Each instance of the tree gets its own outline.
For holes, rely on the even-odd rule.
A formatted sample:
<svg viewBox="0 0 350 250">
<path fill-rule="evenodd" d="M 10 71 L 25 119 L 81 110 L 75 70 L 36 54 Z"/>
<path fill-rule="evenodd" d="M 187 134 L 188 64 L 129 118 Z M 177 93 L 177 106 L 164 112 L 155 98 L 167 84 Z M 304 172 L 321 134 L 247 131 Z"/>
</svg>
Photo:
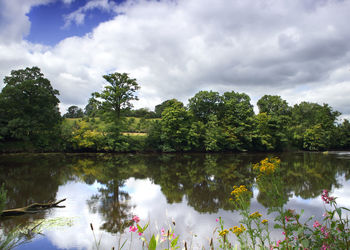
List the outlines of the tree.
<svg viewBox="0 0 350 250">
<path fill-rule="evenodd" d="M 135 79 L 129 78 L 128 73 L 120 73 L 116 72 L 111 74 L 105 75 L 103 77 L 108 83 L 110 85 L 105 86 L 104 90 L 100 93 L 94 93 L 96 97 L 103 99 L 102 100 L 102 109 L 111 115 L 111 119 L 115 122 L 119 121 L 121 116 L 121 112 L 125 109 L 129 109 L 133 106 L 131 103 L 132 100 L 138 100 L 138 97 L 134 93 L 140 88 L 138 84 Z"/>
<path fill-rule="evenodd" d="M 219 113 L 219 119 L 221 123 L 226 135 L 227 145 L 227 149 L 232 150 L 247 150 L 251 142 L 251 138 L 250 133 L 253 117 L 254 115 L 253 106 L 250 102 L 250 98 L 247 94 L 243 93 L 239 93 L 233 91 L 229 92 L 225 92 L 222 97 L 222 102 L 220 106 Z"/>
<path fill-rule="evenodd" d="M 327 104 L 320 105 L 316 103 L 302 102 L 299 104 L 297 104 L 292 108 L 291 123 L 289 127 L 294 143 L 298 148 L 302 148 L 312 150 L 326 149 L 330 147 L 332 143 L 332 138 L 335 132 L 335 123 L 337 119 L 341 112 L 333 111 L 332 107 Z M 320 138 L 320 136 L 323 138 L 318 141 L 319 142 L 311 143 L 312 138 Z"/>
<path fill-rule="evenodd" d="M 71 106 L 67 109 L 67 113 L 62 117 L 66 118 L 82 118 L 84 115 L 83 110 L 77 106 L 73 106 L 75 105 Z"/>
<path fill-rule="evenodd" d="M 217 116 L 219 112 L 219 107 L 222 102 L 221 98 L 218 92 L 208 91 L 200 91 L 193 97 L 189 99 L 189 105 L 188 103 L 189 110 L 194 116 L 196 120 L 202 121 L 202 122 L 206 124 L 209 120 L 209 115 L 215 115 Z"/>
<path fill-rule="evenodd" d="M 97 114 L 100 108 L 101 104 L 95 97 L 95 93 L 94 92 L 90 98 L 89 97 L 88 103 L 85 107 L 85 109 L 84 114 L 89 117 L 95 117 Z"/>
<path fill-rule="evenodd" d="M 58 90 L 53 89 L 48 79 L 43 75 L 38 67 L 27 68 L 25 69 L 15 70 L 11 71 L 11 75 L 4 78 L 5 86 L 0 94 L 0 137 L 7 141 L 28 141 L 36 146 L 43 148 L 51 147 L 53 142 L 57 141 L 57 137 L 59 133 L 61 119 L 58 107 L 59 101 L 57 97 L 59 94 Z"/>
<path fill-rule="evenodd" d="M 180 102 L 176 99 L 169 99 L 171 100 L 167 100 L 158 105 L 155 106 L 155 110 L 156 116 L 157 118 L 161 118 L 162 114 L 162 113 L 166 108 L 170 107 L 176 103 Z"/>
<path fill-rule="evenodd" d="M 262 137 L 264 142 L 270 141 L 271 145 L 267 148 L 270 150 L 278 150 L 280 151 L 287 147 L 288 139 L 288 127 L 290 123 L 291 117 L 291 108 L 286 101 L 279 96 L 275 95 L 264 95 L 257 103 L 259 110 L 259 114 L 255 120 L 259 125 L 255 126 L 256 130 L 255 136 Z M 265 139 L 269 136 L 269 140 Z M 267 144 L 262 143 L 266 146 Z M 266 124 L 263 123 L 266 122 Z"/>
<path fill-rule="evenodd" d="M 161 135 L 161 139 L 163 143 L 163 151 L 184 151 L 188 150 L 188 136 L 190 125 L 190 117 L 187 111 L 181 102 L 177 102 L 172 106 L 165 109 L 162 114 L 161 127 L 162 134 Z"/>
<path fill-rule="evenodd" d="M 279 115 L 277 116 L 284 115 L 290 115 L 290 111 L 291 109 L 288 105 L 288 103 L 279 96 L 275 95 L 264 95 L 263 97 L 258 100 L 257 105 L 259 109 L 259 113 L 266 113 L 269 115 Z"/>
</svg>

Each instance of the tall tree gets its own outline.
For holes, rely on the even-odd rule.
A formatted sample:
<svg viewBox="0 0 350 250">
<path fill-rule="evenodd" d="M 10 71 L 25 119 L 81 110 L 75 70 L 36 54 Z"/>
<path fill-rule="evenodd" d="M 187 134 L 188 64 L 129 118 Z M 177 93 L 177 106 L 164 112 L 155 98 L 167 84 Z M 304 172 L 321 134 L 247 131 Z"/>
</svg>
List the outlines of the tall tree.
<svg viewBox="0 0 350 250">
<path fill-rule="evenodd" d="M 67 110 L 67 113 L 62 116 L 65 118 L 82 118 L 84 115 L 83 110 L 77 106 L 73 105 L 74 106 L 70 106 Z"/>
<path fill-rule="evenodd" d="M 166 108 L 170 107 L 176 103 L 179 102 L 177 99 L 169 99 L 171 100 L 167 100 L 158 105 L 155 106 L 155 112 L 157 117 L 161 119 L 162 113 Z"/>
<path fill-rule="evenodd" d="M 251 141 L 250 131 L 254 114 L 253 106 L 250 102 L 250 98 L 247 94 L 243 93 L 239 93 L 232 91 L 230 92 L 225 92 L 222 97 L 222 103 L 220 106 L 220 111 L 219 120 L 220 120 L 225 132 L 227 143 L 227 149 L 234 150 L 247 150 L 250 145 Z"/>
<path fill-rule="evenodd" d="M 190 117 L 187 111 L 181 102 L 176 102 L 172 106 L 165 109 L 162 114 L 161 127 L 161 139 L 163 143 L 163 151 L 184 151 L 188 150 L 188 136 L 190 125 Z"/>
<path fill-rule="evenodd" d="M 291 108 L 286 101 L 279 96 L 275 95 L 265 95 L 260 99 L 258 100 L 257 105 L 259 109 L 259 115 L 255 117 L 255 129 L 254 138 L 260 138 L 261 144 L 265 146 L 267 150 L 278 150 L 280 151 L 284 149 L 288 146 L 288 125 L 290 124 L 291 116 Z M 258 146 L 259 142 L 254 145 Z"/>
<path fill-rule="evenodd" d="M 6 76 L 4 79 L 5 86 L 0 94 L 0 136 L 5 140 L 10 140 L 29 141 L 35 145 L 41 147 L 50 147 L 50 145 L 57 136 L 59 132 L 60 123 L 61 119 L 58 107 L 59 101 L 57 97 L 59 94 L 58 90 L 53 89 L 49 81 L 43 74 L 38 67 L 26 68 L 27 69 L 12 70 L 10 76 Z"/>
<path fill-rule="evenodd" d="M 293 136 L 293 140 L 297 147 L 309 150 L 318 150 L 325 149 L 330 147 L 332 143 L 332 139 L 335 129 L 335 123 L 337 119 L 341 112 L 333 111 L 332 107 L 327 104 L 320 105 L 316 103 L 302 102 L 300 104 L 296 104 L 292 109 L 292 116 L 290 129 Z"/>
<path fill-rule="evenodd" d="M 265 95 L 259 99 L 257 103 L 257 105 L 259 109 L 259 113 L 266 113 L 269 115 L 279 115 L 277 116 L 284 115 L 290 115 L 291 108 L 288 105 L 287 101 L 283 100 L 280 96 L 274 95 Z"/>
<path fill-rule="evenodd" d="M 217 116 L 219 112 L 220 105 L 222 102 L 222 100 L 218 92 L 208 91 L 200 91 L 193 97 L 189 99 L 189 105 L 188 103 L 189 110 L 194 116 L 195 119 L 204 122 L 202 123 L 207 123 L 209 120 L 209 116 L 211 115 L 215 115 Z"/>
<path fill-rule="evenodd" d="M 96 97 L 94 92 L 93 94 L 92 92 L 92 96 L 89 98 L 88 103 L 85 107 L 84 110 L 84 114 L 89 117 L 95 117 L 97 114 L 100 108 L 101 104 L 95 97 Z"/>
<path fill-rule="evenodd" d="M 121 112 L 125 109 L 129 109 L 133 106 L 131 102 L 133 100 L 138 100 L 138 98 L 134 93 L 140 88 L 138 84 L 135 79 L 129 77 L 127 73 L 120 73 L 116 72 L 111 74 L 105 75 L 102 77 L 107 81 L 109 85 L 105 86 L 104 90 L 100 93 L 94 93 L 96 97 L 101 98 L 102 100 L 102 109 L 110 114 L 112 119 L 116 122 L 120 120 Z"/>
</svg>

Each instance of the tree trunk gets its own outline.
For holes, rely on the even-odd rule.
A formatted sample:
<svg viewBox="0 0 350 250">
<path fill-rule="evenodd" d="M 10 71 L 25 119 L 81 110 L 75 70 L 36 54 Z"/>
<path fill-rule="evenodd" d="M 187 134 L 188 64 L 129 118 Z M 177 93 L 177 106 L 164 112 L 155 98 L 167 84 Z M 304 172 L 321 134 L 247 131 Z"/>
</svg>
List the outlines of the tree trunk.
<svg viewBox="0 0 350 250">
<path fill-rule="evenodd" d="M 26 214 L 30 213 L 34 213 L 51 208 L 57 207 L 60 208 L 66 207 L 64 206 L 59 206 L 58 204 L 66 200 L 66 198 L 56 202 L 42 203 L 34 203 L 25 207 L 12 209 L 4 210 L 2 211 L 0 215 L 1 217 L 10 216 L 17 216 Z"/>
</svg>

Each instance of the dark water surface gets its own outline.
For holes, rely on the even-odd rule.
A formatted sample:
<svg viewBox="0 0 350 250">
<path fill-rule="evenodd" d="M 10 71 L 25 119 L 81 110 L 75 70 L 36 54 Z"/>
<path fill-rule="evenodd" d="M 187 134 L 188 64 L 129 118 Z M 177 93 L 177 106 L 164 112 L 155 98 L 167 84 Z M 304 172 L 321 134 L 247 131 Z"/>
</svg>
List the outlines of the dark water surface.
<svg viewBox="0 0 350 250">
<path fill-rule="evenodd" d="M 250 154 L 127 154 L 120 155 L 106 154 L 17 154 L 0 156 L 0 182 L 5 184 L 8 193 L 8 202 L 6 208 L 13 208 L 25 206 L 35 202 L 46 202 L 67 198 L 64 204 L 66 208 L 55 208 L 39 213 L 0 220 L 0 234 L 3 238 L 18 226 L 35 225 L 45 219 L 51 223 L 41 223 L 43 230 L 41 234 L 27 232 L 24 244 L 19 245 L 16 249 L 94 249 L 95 244 L 94 237 L 90 228 L 90 223 L 94 224 L 94 231 L 97 242 L 101 237 L 100 249 L 111 249 L 128 240 L 123 249 L 140 249 L 140 241 L 135 233 L 130 240 L 129 221 L 135 214 L 141 218 L 141 225 L 149 221 L 151 225 L 148 231 L 157 234 L 163 228 L 167 229 L 173 219 L 176 223 L 176 234 L 181 235 L 181 241 L 186 240 L 195 250 L 203 246 L 208 247 L 208 242 L 213 235 L 213 231 L 217 225 L 216 218 L 221 216 L 229 227 L 237 225 L 240 218 L 229 200 L 233 185 L 251 185 L 254 196 L 251 201 L 251 211 L 260 211 L 264 216 L 272 221 L 272 215 L 266 215 L 267 207 L 270 201 L 259 191 L 254 183 L 255 178 L 252 172 L 252 165 L 268 156 L 277 156 L 281 158 L 285 184 L 284 189 L 289 197 L 287 207 L 298 210 L 305 209 L 306 216 L 314 214 L 321 217 L 324 209 L 320 194 L 323 189 L 331 189 L 331 194 L 338 197 L 338 204 L 350 207 L 350 152 L 329 152 L 328 154 L 316 153 Z M 280 232 L 275 231 L 273 237 L 280 238 Z"/>
</svg>

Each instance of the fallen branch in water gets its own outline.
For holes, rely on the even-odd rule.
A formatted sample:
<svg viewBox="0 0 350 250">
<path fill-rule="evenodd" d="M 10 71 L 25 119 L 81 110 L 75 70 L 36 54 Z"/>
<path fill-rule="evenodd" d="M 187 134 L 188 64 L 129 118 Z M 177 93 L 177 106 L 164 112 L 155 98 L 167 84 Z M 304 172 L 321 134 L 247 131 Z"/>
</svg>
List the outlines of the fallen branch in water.
<svg viewBox="0 0 350 250">
<path fill-rule="evenodd" d="M 15 216 L 22 215 L 30 213 L 34 213 L 51 208 L 63 208 L 66 206 L 61 206 L 58 204 L 66 200 L 66 198 L 63 199 L 56 202 L 42 203 L 34 203 L 25 207 L 12 209 L 4 210 L 2 211 L 1 215 L 2 217 L 7 216 Z"/>
</svg>

